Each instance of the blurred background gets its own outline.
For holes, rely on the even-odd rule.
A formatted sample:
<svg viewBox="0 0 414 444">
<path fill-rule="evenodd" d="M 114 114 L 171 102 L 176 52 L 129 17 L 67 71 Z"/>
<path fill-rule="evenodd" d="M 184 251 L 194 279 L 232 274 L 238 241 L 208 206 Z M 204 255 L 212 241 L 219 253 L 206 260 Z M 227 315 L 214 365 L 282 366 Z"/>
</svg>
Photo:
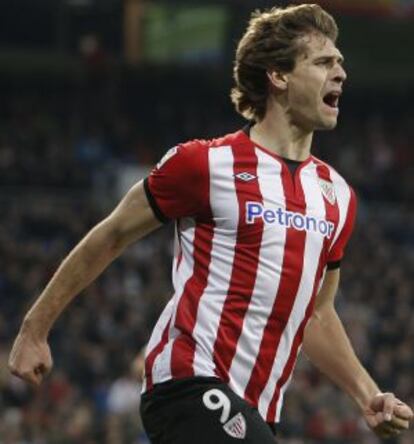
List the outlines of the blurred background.
<svg viewBox="0 0 414 444">
<path fill-rule="evenodd" d="M 65 255 L 94 224 L 106 215 L 131 184 L 143 177 L 168 148 L 191 138 L 208 138 L 237 130 L 245 124 L 233 110 L 229 99 L 234 51 L 252 9 L 273 6 L 273 2 L 257 0 L 186 1 L 116 0 L 2 0 L 0 20 L 0 444 L 147 444 L 138 416 L 140 352 L 161 309 L 171 295 L 170 277 L 172 230 L 170 225 L 128 249 L 70 308 L 58 322 L 50 338 L 56 368 L 37 393 L 7 373 L 6 364 L 10 348 L 24 314 Z M 336 304 L 358 354 L 383 389 L 391 391 L 414 406 L 414 277 L 414 56 L 414 0 L 332 0 L 319 2 L 335 15 L 341 30 L 339 45 L 345 56 L 348 79 L 341 103 L 340 125 L 334 132 L 316 134 L 313 152 L 334 165 L 356 189 L 359 199 L 359 215 L 356 230 L 342 266 L 342 283 Z M 380 442 L 365 427 L 353 404 L 302 358 L 286 400 L 279 444 L 376 444 Z M 414 435 L 411 431 L 393 443 L 413 444 Z"/>
</svg>

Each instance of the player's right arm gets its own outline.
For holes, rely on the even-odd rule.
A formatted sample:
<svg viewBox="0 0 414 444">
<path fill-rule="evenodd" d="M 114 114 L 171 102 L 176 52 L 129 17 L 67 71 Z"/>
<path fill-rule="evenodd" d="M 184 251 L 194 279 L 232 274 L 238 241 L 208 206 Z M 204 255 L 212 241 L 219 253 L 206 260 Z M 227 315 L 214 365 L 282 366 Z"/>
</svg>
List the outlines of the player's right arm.
<svg viewBox="0 0 414 444">
<path fill-rule="evenodd" d="M 13 374 L 34 385 L 39 385 L 52 366 L 52 360 L 47 338 L 50 330 L 55 321 L 69 303 L 86 287 L 97 278 L 110 263 L 121 254 L 128 245 L 141 238 L 161 225 L 148 202 L 142 181 L 132 187 L 112 213 L 89 232 L 64 260 L 42 293 L 25 316 L 9 357 L 9 368 Z"/>
</svg>

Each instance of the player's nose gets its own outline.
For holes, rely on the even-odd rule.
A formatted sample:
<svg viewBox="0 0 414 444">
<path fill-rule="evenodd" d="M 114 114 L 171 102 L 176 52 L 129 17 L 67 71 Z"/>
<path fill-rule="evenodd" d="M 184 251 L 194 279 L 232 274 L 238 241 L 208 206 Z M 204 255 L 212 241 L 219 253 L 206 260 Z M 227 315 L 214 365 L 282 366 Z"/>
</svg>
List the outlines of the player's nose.
<svg viewBox="0 0 414 444">
<path fill-rule="evenodd" d="M 347 74 L 345 70 L 341 64 L 337 63 L 334 69 L 334 73 L 333 80 L 336 82 L 341 84 L 345 82 L 347 78 Z"/>
</svg>

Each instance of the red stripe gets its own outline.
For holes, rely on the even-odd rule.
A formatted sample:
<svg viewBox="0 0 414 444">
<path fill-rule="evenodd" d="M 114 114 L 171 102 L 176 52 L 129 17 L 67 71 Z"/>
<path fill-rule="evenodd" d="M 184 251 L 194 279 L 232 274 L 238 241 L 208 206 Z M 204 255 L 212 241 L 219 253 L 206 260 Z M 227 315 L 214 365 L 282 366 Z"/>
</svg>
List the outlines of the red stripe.
<svg viewBox="0 0 414 444">
<path fill-rule="evenodd" d="M 212 222 L 209 224 L 196 224 L 194 243 L 194 264 L 193 273 L 191 277 L 186 283 L 176 311 L 176 318 L 174 326 L 180 333 L 175 340 L 172 348 L 171 369 L 173 378 L 177 378 L 190 377 L 194 375 L 193 365 L 195 349 L 196 345 L 192 335 L 196 321 L 199 302 L 207 285 L 207 283 L 211 258 L 212 242 L 214 231 L 214 226 Z"/>
<path fill-rule="evenodd" d="M 223 307 L 219 324 L 217 336 L 214 346 L 213 358 L 216 366 L 215 373 L 224 380 L 229 381 L 228 373 L 237 348 L 237 343 L 242 330 L 243 321 L 249 305 L 255 283 L 264 225 L 262 220 L 256 220 L 254 224 L 246 225 L 246 202 L 251 201 L 263 203 L 262 197 L 257 179 L 246 181 L 237 178 L 238 173 L 248 173 L 257 177 L 257 159 L 252 147 L 245 147 L 245 152 L 233 148 L 234 164 L 233 168 L 235 179 L 235 186 L 239 210 L 239 217 L 234 258 L 230 280 L 229 289 Z"/>
<path fill-rule="evenodd" d="M 299 231 L 291 227 L 286 230 L 286 238 L 281 277 L 278 290 L 273 307 L 264 331 L 257 359 L 245 391 L 245 397 L 252 405 L 257 405 L 260 396 L 268 380 L 279 345 L 282 336 L 290 316 L 298 290 L 302 273 L 306 235 L 306 231 Z M 294 177 L 283 162 L 281 175 L 287 210 L 304 214 L 306 205 L 299 175 L 301 168 L 296 171 Z"/>
<path fill-rule="evenodd" d="M 145 373 L 147 384 L 147 390 L 150 390 L 153 386 L 153 378 L 152 373 L 154 362 L 156 358 L 163 350 L 168 341 L 168 333 L 171 321 L 171 317 L 163 331 L 162 336 L 160 341 L 154 349 L 150 352 L 145 361 Z"/>
<path fill-rule="evenodd" d="M 303 333 L 308 320 L 313 310 L 314 302 L 314 298 L 320 277 L 323 262 L 321 253 L 318 267 L 318 271 L 315 277 L 315 282 L 312 297 L 308 304 L 305 314 L 305 316 L 298 329 L 294 338 L 289 357 L 281 376 L 277 382 L 274 394 L 269 405 L 266 421 L 273 422 L 276 414 L 276 407 L 279 400 L 281 389 L 288 380 L 290 376 L 297 358 L 298 351 L 299 347 L 303 340 Z"/>
<path fill-rule="evenodd" d="M 179 267 L 180 263 L 181 265 L 182 256 L 183 258 L 183 253 L 181 249 L 180 248 L 178 255 L 176 269 L 177 271 Z"/>
<path fill-rule="evenodd" d="M 193 259 L 194 263 L 192 275 L 186 282 L 175 312 L 176 314 L 174 325 L 175 330 L 179 333 L 175 339 L 172 347 L 171 360 L 171 373 L 173 378 L 177 378 L 190 377 L 194 375 L 193 363 L 196 344 L 192 336 L 197 317 L 198 306 L 201 298 L 207 285 L 211 257 L 212 243 L 214 232 L 214 223 L 211 212 L 211 208 L 207 208 L 205 216 L 207 219 L 202 222 L 196 219 L 196 224 L 193 245 Z M 210 202 L 209 190 L 210 186 L 209 163 L 208 156 L 209 150 L 206 150 L 200 160 L 203 164 L 202 169 L 207 172 L 205 180 L 205 188 L 202 197 L 203 202 Z"/>
<path fill-rule="evenodd" d="M 304 330 L 311 315 L 312 315 L 317 292 L 325 265 L 328 251 L 334 237 L 339 217 L 339 210 L 336 200 L 334 204 L 330 204 L 327 199 L 323 197 L 325 205 L 325 218 L 335 223 L 335 229 L 330 239 L 325 238 L 323 247 L 320 254 L 312 292 L 312 296 L 307 307 L 304 318 L 299 327 L 294 339 L 289 357 L 281 376 L 277 382 L 274 394 L 268 408 L 267 417 L 266 421 L 274 422 L 277 409 L 277 404 L 279 401 L 281 390 L 288 380 L 294 367 L 296 361 L 299 348 L 303 340 Z M 328 167 L 322 164 L 317 164 L 317 171 L 318 177 L 331 182 L 330 171 Z"/>
</svg>

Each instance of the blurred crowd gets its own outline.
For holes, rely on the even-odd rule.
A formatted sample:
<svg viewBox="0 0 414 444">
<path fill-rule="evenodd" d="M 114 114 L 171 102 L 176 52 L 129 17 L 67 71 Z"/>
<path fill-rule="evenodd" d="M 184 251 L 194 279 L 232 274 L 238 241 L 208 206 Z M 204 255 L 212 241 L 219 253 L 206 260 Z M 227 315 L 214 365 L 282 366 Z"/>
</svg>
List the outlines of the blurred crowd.
<svg viewBox="0 0 414 444">
<path fill-rule="evenodd" d="M 113 167 L 153 165 L 166 149 L 180 141 L 195 137 L 209 137 L 240 128 L 243 123 L 232 114 L 215 112 L 214 96 L 200 107 L 189 94 L 185 106 L 178 106 L 175 96 L 156 103 L 146 102 L 144 91 L 140 107 L 128 109 L 112 97 L 106 108 L 79 93 L 44 97 L 40 94 L 12 94 L 2 105 L 0 124 L 0 203 L 2 218 L 0 231 L 0 444 L 147 444 L 138 413 L 142 366 L 142 350 L 157 317 L 171 294 L 170 271 L 172 247 L 172 226 L 165 227 L 127 250 L 98 280 L 82 293 L 56 324 L 50 338 L 55 368 L 40 390 L 34 390 L 6 372 L 7 356 L 24 314 L 66 254 L 88 230 L 108 212 L 111 201 L 104 192 L 114 180 Z M 356 189 L 359 197 L 359 214 L 356 230 L 342 266 L 342 283 L 336 304 L 357 353 L 383 389 L 392 391 L 413 406 L 414 282 L 412 278 L 414 267 L 414 151 L 411 145 L 414 135 L 412 110 L 389 116 L 371 112 L 362 116 L 345 113 L 336 132 L 317 135 L 315 153 L 334 164 Z M 352 403 L 334 388 L 305 358 L 301 358 L 288 394 L 279 433 L 281 444 L 375 444 L 379 442 L 366 428 Z M 411 431 L 395 442 L 406 444 L 414 442 L 414 435 Z"/>
</svg>

